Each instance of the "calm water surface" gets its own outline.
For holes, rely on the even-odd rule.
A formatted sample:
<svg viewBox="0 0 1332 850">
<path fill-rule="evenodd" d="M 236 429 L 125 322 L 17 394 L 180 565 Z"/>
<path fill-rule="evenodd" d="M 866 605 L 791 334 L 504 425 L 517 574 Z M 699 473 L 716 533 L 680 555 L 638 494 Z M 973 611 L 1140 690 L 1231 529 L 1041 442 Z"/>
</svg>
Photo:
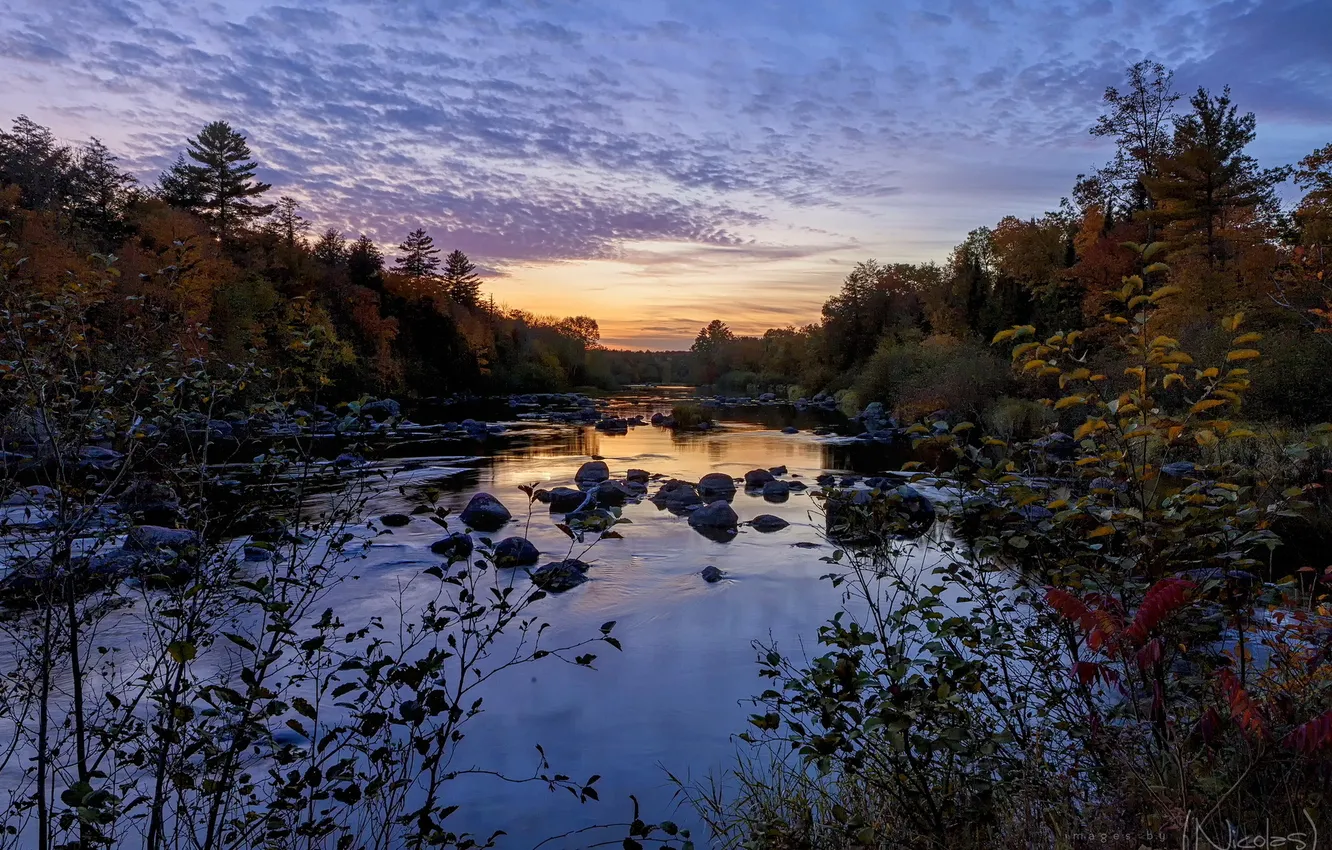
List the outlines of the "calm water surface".
<svg viewBox="0 0 1332 850">
<path fill-rule="evenodd" d="M 818 626 L 838 608 L 838 593 L 818 577 L 829 570 L 818 558 L 832 551 L 819 537 L 820 519 L 808 494 L 794 492 L 786 503 L 774 504 L 740 489 L 732 503 L 742 522 L 764 513 L 780 515 L 792 525 L 769 535 L 745 528 L 730 542 L 715 542 L 692 530 L 685 520 L 646 502 L 624 507 L 623 540 L 600 541 L 586 558 L 593 566 L 587 584 L 537 603 L 558 641 L 593 636 L 602 622 L 615 619 L 623 653 L 598 644 L 596 671 L 547 661 L 509 671 L 485 692 L 485 712 L 471 723 L 457 762 L 524 776 L 534 773 L 537 743 L 543 746 L 554 769 L 581 779 L 598 773 L 601 802 L 580 805 L 566 793 L 471 776 L 457 782 L 458 826 L 482 832 L 501 827 L 509 833 L 500 846 L 529 848 L 544 838 L 589 824 L 630 818 L 629 793 L 638 795 L 646 819 L 672 817 L 685 826 L 691 813 L 674 810 L 666 771 L 697 778 L 727 769 L 751 708 L 743 701 L 767 687 L 758 675 L 752 641 L 773 639 L 789 651 L 812 643 Z M 423 486 L 446 490 L 439 503 L 460 510 L 475 492 L 490 492 L 506 503 L 517 519 L 493 538 L 520 532 L 526 501 L 518 485 L 573 486 L 574 471 L 593 456 L 603 457 L 616 479 L 631 467 L 694 481 L 715 470 L 737 477 L 756 467 L 787 466 L 790 478 L 808 482 L 823 471 L 879 472 L 896 462 L 867 446 L 846 446 L 810 434 L 781 434 L 787 424 L 805 429 L 834 421 L 836 414 L 799 413 L 788 407 L 718 410 L 721 430 L 679 435 L 649 425 L 611 436 L 585 426 L 510 423 L 513 429 L 484 457 L 439 456 L 411 473 L 403 495 L 398 480 L 370 503 L 368 516 L 411 511 Z M 331 603 L 348 622 L 358 614 L 385 613 L 399 586 L 438 561 L 427 549 L 441 531 L 432 521 L 422 518 L 377 540 L 355 583 L 341 588 Z M 563 556 L 569 544 L 539 503 L 528 536 L 543 552 L 543 561 Z M 629 415 L 669 409 L 667 399 L 624 396 L 614 400 L 614 410 Z M 719 584 L 705 584 L 698 572 L 713 564 L 728 574 Z M 580 847 L 592 840 L 584 837 L 546 846 Z M 798 548 L 800 542 L 819 544 L 819 549 Z"/>
</svg>

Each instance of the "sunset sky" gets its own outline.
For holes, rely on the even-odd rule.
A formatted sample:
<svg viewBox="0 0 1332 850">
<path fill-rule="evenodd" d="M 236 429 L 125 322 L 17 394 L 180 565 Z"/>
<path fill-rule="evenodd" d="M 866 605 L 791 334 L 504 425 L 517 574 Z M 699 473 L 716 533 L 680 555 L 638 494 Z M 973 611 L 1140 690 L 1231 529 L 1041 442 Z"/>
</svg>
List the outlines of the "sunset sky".
<svg viewBox="0 0 1332 850">
<path fill-rule="evenodd" d="M 701 324 L 720 317 L 741 333 L 811 321 L 854 261 L 940 259 L 969 230 L 1010 213 L 1028 216 L 1056 207 L 1076 176 L 1105 160 L 1108 148 L 1087 133 L 1104 86 L 1118 83 L 1127 64 L 1150 56 L 1176 69 L 1179 90 L 1230 83 L 1240 108 L 1259 115 L 1256 155 L 1267 165 L 1291 162 L 1332 139 L 1332 2 L 1125 0 L 897 2 L 893 0 L 661 0 L 382 0 L 267 3 L 256 0 L 0 0 L 0 121 L 24 113 L 71 142 L 98 135 L 148 184 L 206 120 L 225 119 L 247 134 L 265 180 L 302 201 L 308 218 L 392 245 L 419 225 L 496 273 L 486 284 L 498 302 L 542 313 L 593 315 L 611 347 L 686 347 Z"/>
</svg>

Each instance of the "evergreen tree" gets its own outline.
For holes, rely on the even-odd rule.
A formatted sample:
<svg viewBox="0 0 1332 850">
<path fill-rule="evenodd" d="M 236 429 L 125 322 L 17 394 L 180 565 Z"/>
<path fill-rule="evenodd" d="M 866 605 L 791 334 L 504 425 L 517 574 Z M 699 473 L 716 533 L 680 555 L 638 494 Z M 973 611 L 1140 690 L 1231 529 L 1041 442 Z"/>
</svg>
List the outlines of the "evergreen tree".
<svg viewBox="0 0 1332 850">
<path fill-rule="evenodd" d="M 20 116 L 13 121 L 11 132 L 0 132 L 0 184 L 12 184 L 19 187 L 21 202 L 28 209 L 62 211 L 68 201 L 74 177 L 73 154 L 69 147 L 59 143 L 49 129 L 35 123 L 25 116 Z"/>
<path fill-rule="evenodd" d="M 350 279 L 353 284 L 379 290 L 383 289 L 382 273 L 384 266 L 383 256 L 377 247 L 364 233 L 355 241 L 347 252 L 347 266 Z"/>
<path fill-rule="evenodd" d="M 304 237 L 310 227 L 310 223 L 298 213 L 299 203 L 293 198 L 285 195 L 280 197 L 274 208 L 268 227 L 290 248 L 294 248 L 299 244 L 304 245 Z"/>
<path fill-rule="evenodd" d="M 335 227 L 325 230 L 313 247 L 312 254 L 316 260 L 330 266 L 337 266 L 346 262 L 348 258 L 348 250 L 345 239 Z"/>
<path fill-rule="evenodd" d="M 95 138 L 78 151 L 73 174 L 72 213 L 77 224 L 96 235 L 105 248 L 113 248 L 129 234 L 124 220 L 129 206 L 136 194 L 133 188 L 136 182 L 133 176 L 120 170 L 117 165 L 117 157 L 99 140 Z"/>
<path fill-rule="evenodd" d="M 171 206 L 196 212 L 204 205 L 204 198 L 202 187 L 196 179 L 183 154 L 179 154 L 175 162 L 160 174 L 155 189 L 155 194 Z"/>
<path fill-rule="evenodd" d="M 395 262 L 395 271 L 416 281 L 437 277 L 440 265 L 439 249 L 434 246 L 432 237 L 421 227 L 409 234 L 397 249 L 402 252 Z"/>
<path fill-rule="evenodd" d="M 455 302 L 472 309 L 478 308 L 480 302 L 480 278 L 476 271 L 476 267 L 461 250 L 454 250 L 446 258 L 443 279 L 449 298 Z"/>
<path fill-rule="evenodd" d="M 1149 220 L 1168 226 L 1166 237 L 1177 246 L 1194 246 L 1202 252 L 1209 269 L 1224 267 L 1234 248 L 1228 234 L 1236 225 L 1246 224 L 1277 210 L 1275 187 L 1288 176 L 1288 168 L 1263 169 L 1244 151 L 1256 136 L 1256 120 L 1253 113 L 1239 114 L 1227 87 L 1215 98 L 1201 87 L 1189 101 L 1194 110 L 1176 121 L 1171 151 L 1157 158 L 1155 176 L 1143 178 L 1158 208 L 1146 214 Z"/>
<path fill-rule="evenodd" d="M 257 167 L 244 136 L 233 129 L 226 122 L 217 121 L 207 124 L 200 133 L 188 142 L 187 155 L 198 165 L 188 165 L 183 176 L 190 184 L 183 197 L 200 199 L 196 209 L 213 222 L 219 234 L 225 236 L 246 223 L 270 214 L 275 208 L 255 201 L 272 187 L 254 178 L 254 172 Z"/>
</svg>

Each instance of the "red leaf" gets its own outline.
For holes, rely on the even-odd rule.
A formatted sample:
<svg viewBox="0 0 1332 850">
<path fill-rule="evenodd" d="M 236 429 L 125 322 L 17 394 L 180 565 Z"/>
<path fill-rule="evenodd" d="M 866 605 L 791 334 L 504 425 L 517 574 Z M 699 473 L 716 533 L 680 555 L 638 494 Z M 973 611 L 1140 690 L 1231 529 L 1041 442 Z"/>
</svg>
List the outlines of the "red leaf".
<svg viewBox="0 0 1332 850">
<path fill-rule="evenodd" d="M 1258 704 L 1245 690 L 1231 671 L 1223 668 L 1218 674 L 1218 680 L 1229 704 L 1231 715 L 1247 736 L 1260 740 L 1268 738 L 1267 724 Z"/>
<path fill-rule="evenodd" d="M 1322 715 L 1298 727 L 1289 733 L 1283 740 L 1284 746 L 1306 755 L 1312 755 L 1332 744 L 1332 709 Z"/>
<path fill-rule="evenodd" d="M 1154 638 L 1139 650 L 1137 654 L 1137 661 L 1141 670 L 1145 671 L 1161 661 L 1163 653 L 1161 640 L 1158 638 Z"/>
<path fill-rule="evenodd" d="M 1131 624 L 1124 635 L 1132 645 L 1141 646 L 1161 623 L 1187 603 L 1191 593 L 1197 586 L 1189 580 L 1178 578 L 1168 578 L 1160 580 L 1148 590 Z"/>
</svg>

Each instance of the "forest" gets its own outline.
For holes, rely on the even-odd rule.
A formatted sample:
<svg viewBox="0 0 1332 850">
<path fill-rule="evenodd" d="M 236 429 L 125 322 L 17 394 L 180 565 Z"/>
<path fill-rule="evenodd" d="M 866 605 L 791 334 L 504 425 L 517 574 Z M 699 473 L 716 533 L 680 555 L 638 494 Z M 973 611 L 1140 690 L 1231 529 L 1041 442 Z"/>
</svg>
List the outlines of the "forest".
<svg viewBox="0 0 1332 850">
<path fill-rule="evenodd" d="M 1039 393 L 1039 383 L 1010 375 L 1007 361 L 988 346 L 995 333 L 1016 325 L 1086 333 L 1107 340 L 1101 321 L 1110 297 L 1135 269 L 1136 256 L 1124 244 L 1163 241 L 1180 295 L 1160 319 L 1162 332 L 1197 350 L 1214 351 L 1220 343 L 1216 318 L 1239 309 L 1257 330 L 1281 341 L 1254 370 L 1255 392 L 1248 402 L 1252 416 L 1302 423 L 1332 419 L 1332 372 L 1328 371 L 1327 275 L 1332 224 L 1332 144 L 1313 151 L 1294 165 L 1263 166 L 1248 151 L 1258 132 L 1256 117 L 1233 102 L 1229 91 L 1197 91 L 1186 99 L 1174 89 L 1171 72 L 1156 63 L 1140 63 L 1129 70 L 1126 86 L 1105 92 L 1102 115 L 1089 130 L 1115 145 L 1109 162 L 1079 178 L 1057 209 L 1033 218 L 1010 216 L 970 232 L 942 263 L 860 263 L 823 307 L 820 321 L 801 327 L 773 328 L 760 337 L 735 336 L 721 318 L 701 329 L 693 346 L 700 381 L 737 394 L 785 388 L 793 399 L 821 392 L 840 393 L 852 410 L 879 400 L 907 422 L 944 408 L 966 417 L 1008 417 Z M 1292 205 L 1281 203 L 1282 187 L 1299 194 Z"/>
</svg>

